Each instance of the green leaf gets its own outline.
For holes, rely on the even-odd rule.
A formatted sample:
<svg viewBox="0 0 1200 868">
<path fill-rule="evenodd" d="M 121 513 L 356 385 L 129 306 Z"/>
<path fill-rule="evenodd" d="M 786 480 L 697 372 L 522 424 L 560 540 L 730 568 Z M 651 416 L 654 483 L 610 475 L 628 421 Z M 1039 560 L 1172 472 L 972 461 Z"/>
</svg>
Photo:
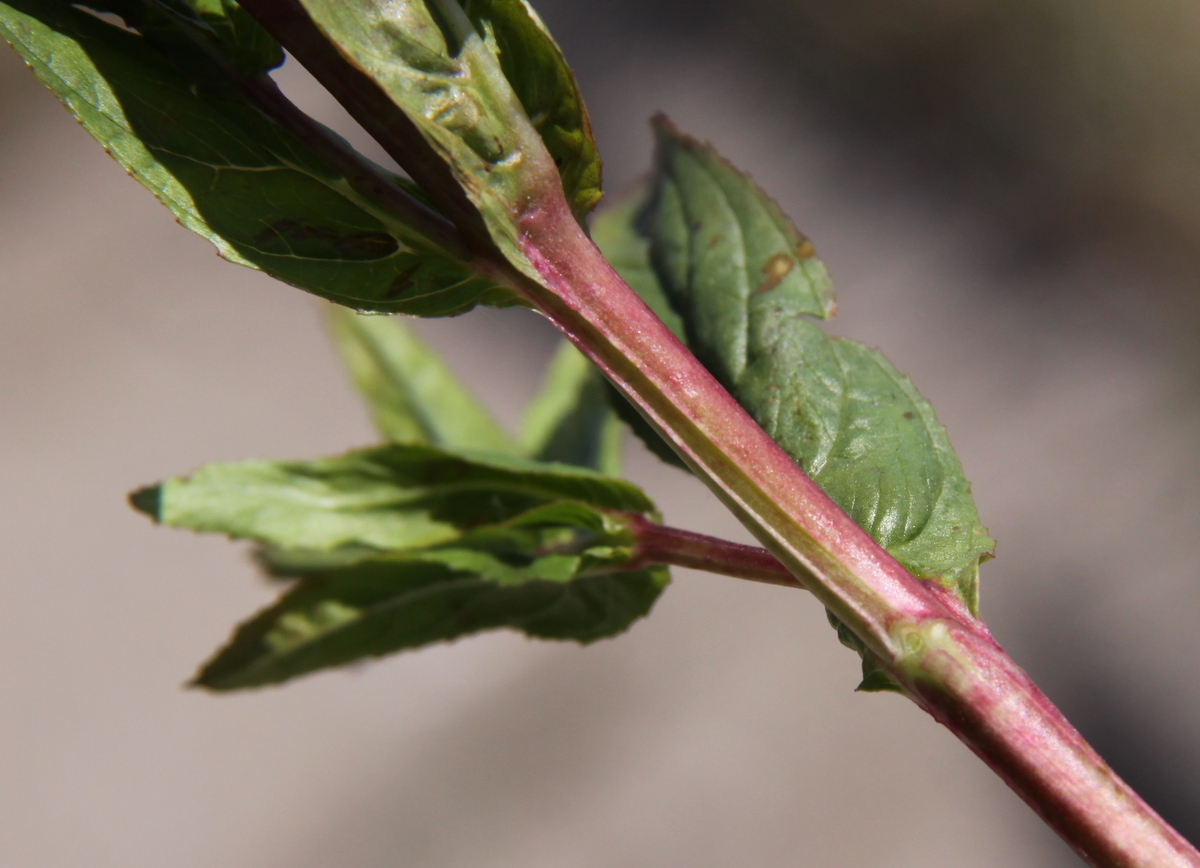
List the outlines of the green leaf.
<svg viewBox="0 0 1200 868">
<path fill-rule="evenodd" d="M 277 682 L 318 669 L 505 626 L 538 637 L 588 642 L 621 632 L 647 612 L 670 579 L 665 566 L 630 570 L 632 539 L 622 512 L 657 517 L 651 502 L 634 486 L 580 469 L 500 457 L 458 455 L 422 446 L 391 445 L 307 463 L 253 462 L 207 467 L 188 480 L 174 480 L 134 494 L 134 505 L 166 524 L 268 542 L 258 556 L 271 575 L 301 580 L 278 603 L 246 624 L 198 676 L 198 683 L 220 690 Z"/>
<path fill-rule="evenodd" d="M 563 500 L 575 501 L 593 508 L 656 515 L 653 504 L 635 485 L 581 469 L 489 454 L 456 454 L 425 446 L 395 444 L 354 451 L 341 456 L 305 462 L 258 461 L 210 465 L 186 479 L 173 479 L 133 495 L 133 504 L 166 525 L 251 539 L 278 547 L 328 551 L 351 545 L 390 550 L 432 546 L 456 540 L 473 527 L 503 522 L 536 507 Z"/>
<path fill-rule="evenodd" d="M 832 286 L 825 268 L 813 255 L 812 246 L 749 177 L 737 171 L 710 148 L 683 136 L 661 117 L 656 120 L 657 144 L 652 211 L 647 224 L 651 262 L 668 298 L 683 319 L 689 344 L 723 384 L 738 383 L 751 359 L 763 351 L 753 345 L 752 331 L 762 318 L 758 312 L 769 307 L 778 316 L 828 316 L 834 309 Z"/>
<path fill-rule="evenodd" d="M 558 168 L 567 200 L 580 223 L 601 199 L 601 163 L 586 109 L 575 79 L 558 46 L 533 8 L 524 0 L 466 0 L 462 5 L 475 28 L 493 46 L 503 72 Z"/>
<path fill-rule="evenodd" d="M 176 215 L 181 224 L 211 241 L 222 256 L 342 304 L 361 309 L 440 315 L 459 313 L 479 303 L 502 305 L 518 303 L 515 294 L 478 275 L 471 265 L 430 236 L 425 223 L 413 222 L 423 206 L 415 205 L 402 214 L 362 191 L 389 185 L 395 180 L 348 150 L 333 134 L 310 122 L 310 139 L 303 139 L 269 118 L 245 97 L 232 76 L 236 68 L 260 68 L 273 62 L 278 49 L 242 15 L 214 2 L 196 3 L 200 16 L 230 63 L 227 69 L 199 49 L 188 51 L 195 35 L 177 23 L 187 16 L 155 17 L 146 37 L 111 24 L 55 0 L 9 0 L 0 3 L 0 32 L 97 141 Z M 346 152 L 361 176 L 351 181 L 314 150 Z M 143 9 L 166 7 L 138 4 Z"/>
<path fill-rule="evenodd" d="M 284 62 L 284 52 L 275 40 L 247 13 L 234 0 L 187 0 L 198 18 L 211 29 L 216 39 L 239 72 L 249 76 L 261 74 L 277 67 Z M 176 5 L 182 0 L 172 0 Z"/>
<path fill-rule="evenodd" d="M 537 460 L 559 462 L 593 469 L 608 476 L 619 476 L 621 464 L 621 427 L 607 400 L 607 383 L 591 363 L 567 341 L 563 342 L 551 362 L 542 386 L 527 409 L 522 425 L 522 441 L 527 453 Z"/>
<path fill-rule="evenodd" d="M 490 239 L 509 262 L 536 279 L 536 271 L 524 255 L 521 219 L 529 217 L 529 206 L 563 184 L 555 160 L 572 162 L 556 137 L 558 152 L 552 157 L 507 77 L 497 55 L 507 47 L 510 69 L 530 61 L 530 67 L 513 74 L 526 99 L 555 114 L 547 129 L 554 130 L 571 112 L 562 101 L 565 69 L 557 67 L 557 50 L 534 20 L 521 23 L 522 11 L 510 0 L 478 3 L 471 7 L 483 33 L 458 0 L 299 0 L 325 39 L 336 45 L 339 53 L 381 90 L 415 127 L 429 147 L 424 156 L 446 164 L 458 188 L 485 223 Z M 574 192 L 577 204 L 590 198 L 585 184 Z M 538 85 L 549 88 L 550 100 L 535 93 Z M 582 113 L 577 124 L 587 140 Z"/>
<path fill-rule="evenodd" d="M 596 238 L 618 263 L 631 262 L 635 289 L 648 286 L 650 274 L 683 323 L 687 343 L 757 421 L 861 527 L 918 577 L 936 580 L 955 591 L 973 612 L 977 606 L 978 567 L 995 546 L 979 520 L 963 471 L 929 403 L 879 353 L 848 340 L 829 338 L 808 316 L 826 317 L 833 310 L 830 280 L 805 239 L 751 180 L 719 157 L 710 147 L 684 136 L 663 120 L 656 121 L 658 144 L 652 188 L 640 207 L 617 212 Z"/>
<path fill-rule="evenodd" d="M 665 568 L 586 575 L 564 581 L 537 579 L 509 585 L 446 564 L 396 557 L 381 557 L 306 578 L 269 608 L 238 629 L 230 643 L 202 668 L 195 682 L 210 689 L 227 690 L 275 683 L 316 670 L 498 628 L 514 628 L 536 638 L 569 639 L 584 643 L 615 635 L 647 613 L 669 580 Z"/>
<path fill-rule="evenodd" d="M 163 50 L 177 67 L 190 66 L 193 73 L 220 79 L 222 74 L 213 62 L 212 54 L 220 56 L 239 74 L 253 78 L 283 64 L 285 54 L 279 45 L 245 10 L 230 0 L 88 0 L 82 7 L 118 15 L 133 29 Z"/>
<path fill-rule="evenodd" d="M 499 424 L 450 371 L 440 356 L 417 339 L 408 325 L 394 317 L 360 315 L 343 308 L 331 308 L 330 325 L 338 350 L 360 392 L 365 397 L 378 430 L 391 442 L 512 454 L 517 449 Z"/>
<path fill-rule="evenodd" d="M 535 579 L 563 581 L 601 565 L 610 568 L 627 564 L 633 556 L 632 546 L 635 540 L 624 514 L 604 511 L 578 501 L 554 501 L 532 508 L 502 522 L 458 529 L 460 534 L 444 542 L 392 551 L 389 555 L 403 555 L 406 559 L 436 562 L 473 570 L 487 578 L 509 584 Z M 379 557 L 380 549 L 353 543 L 330 551 L 262 546 L 255 555 L 268 575 L 274 578 L 301 578 Z"/>
</svg>

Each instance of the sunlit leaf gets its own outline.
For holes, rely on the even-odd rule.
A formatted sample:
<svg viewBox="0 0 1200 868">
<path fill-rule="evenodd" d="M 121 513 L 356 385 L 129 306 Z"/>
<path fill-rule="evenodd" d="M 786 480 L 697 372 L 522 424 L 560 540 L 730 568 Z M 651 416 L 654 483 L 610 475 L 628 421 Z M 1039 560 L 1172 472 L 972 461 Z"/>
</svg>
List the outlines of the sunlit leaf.
<svg viewBox="0 0 1200 868">
<path fill-rule="evenodd" d="M 328 551 L 351 545 L 391 551 L 452 541 L 474 526 L 506 521 L 533 508 L 562 500 L 576 501 L 594 508 L 654 515 L 654 506 L 641 490 L 629 483 L 565 465 L 547 464 L 490 454 L 457 454 L 429 447 L 395 444 L 350 452 L 344 455 L 303 462 L 255 461 L 209 465 L 187 478 L 175 478 L 133 494 L 134 505 L 165 525 L 250 539 L 280 547 Z"/>
<path fill-rule="evenodd" d="M 954 589 L 973 612 L 978 604 L 978 566 L 995 546 L 979 519 L 963 470 L 931 406 L 881 354 L 849 340 L 830 338 L 810 317 L 826 317 L 833 309 L 831 284 L 811 245 L 755 184 L 712 150 L 660 120 L 655 124 L 658 141 L 654 175 L 639 202 L 599 215 L 595 238 L 652 307 L 668 302 L 678 319 L 666 321 L 776 441 L 848 514 L 912 573 Z M 863 687 L 879 688 L 873 668 Z"/>
<path fill-rule="evenodd" d="M 558 168 L 565 195 L 580 222 L 601 198 L 601 163 L 591 129 L 590 121 L 575 79 L 560 50 L 537 13 L 525 0 L 466 0 L 462 4 L 474 26 L 496 50 L 501 68 Z"/>
<path fill-rule="evenodd" d="M 399 112 L 390 129 L 411 125 L 424 148 L 420 154 L 404 132 L 408 162 L 423 168 L 413 176 L 426 185 L 434 185 L 457 208 L 460 199 L 467 202 L 468 220 L 481 219 L 490 240 L 510 263 L 536 279 L 536 271 L 526 257 L 521 226 L 531 201 L 551 201 L 563 187 L 556 161 L 568 172 L 576 207 L 591 199 L 594 154 L 578 95 L 556 49 L 536 20 L 521 3 L 482 0 L 465 8 L 454 0 L 298 0 L 322 36 L 337 45 L 336 61 L 321 49 L 322 63 L 346 63 L 387 98 L 387 103 L 372 103 L 372 112 Z M 512 83 L 505 75 L 504 62 L 514 71 Z M 531 118 L 522 101 L 527 101 L 538 117 Z M 451 181 L 447 187 L 442 174 L 448 170 Z M 316 68 L 317 77 L 330 70 Z"/>
</svg>

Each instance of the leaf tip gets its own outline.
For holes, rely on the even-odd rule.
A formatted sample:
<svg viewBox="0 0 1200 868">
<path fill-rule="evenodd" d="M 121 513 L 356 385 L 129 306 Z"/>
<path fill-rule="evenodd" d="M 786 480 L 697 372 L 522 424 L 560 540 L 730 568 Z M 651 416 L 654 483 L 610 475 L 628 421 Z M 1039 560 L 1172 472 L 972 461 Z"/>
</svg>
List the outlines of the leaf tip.
<svg viewBox="0 0 1200 868">
<path fill-rule="evenodd" d="M 215 655 L 200 666 L 193 676 L 182 685 L 185 689 L 204 692 L 210 694 L 219 694 L 231 692 L 241 686 L 228 680 L 228 673 L 223 673 L 220 666 L 221 654 L 219 650 Z"/>
<path fill-rule="evenodd" d="M 889 692 L 902 694 L 903 690 L 890 674 L 876 664 L 872 665 L 868 673 L 868 663 L 864 660 L 863 666 L 864 676 L 859 685 L 855 688 L 855 692 L 865 692 L 878 693 Z"/>
<path fill-rule="evenodd" d="M 650 123 L 658 147 L 661 151 L 673 147 L 680 148 L 686 151 L 699 151 L 705 149 L 705 143 L 686 133 L 664 112 L 660 111 L 651 116 Z"/>
<path fill-rule="evenodd" d="M 127 496 L 128 502 L 132 508 L 145 514 L 157 523 L 161 522 L 161 483 L 150 486 L 142 487 L 132 492 Z"/>
</svg>

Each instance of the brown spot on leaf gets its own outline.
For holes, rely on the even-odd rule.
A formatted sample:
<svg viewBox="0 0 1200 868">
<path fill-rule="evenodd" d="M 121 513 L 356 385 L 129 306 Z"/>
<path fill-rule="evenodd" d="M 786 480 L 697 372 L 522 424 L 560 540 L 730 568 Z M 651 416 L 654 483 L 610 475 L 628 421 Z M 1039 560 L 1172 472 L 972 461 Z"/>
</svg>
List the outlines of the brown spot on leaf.
<svg viewBox="0 0 1200 868">
<path fill-rule="evenodd" d="M 777 286 L 795 266 L 795 260 L 787 254 L 777 253 L 769 259 L 762 269 L 765 278 L 754 291 L 754 294 L 761 294 L 769 291 Z"/>
<path fill-rule="evenodd" d="M 795 248 L 795 254 L 798 260 L 803 261 L 815 256 L 815 249 L 810 240 L 803 236 Z"/>
<path fill-rule="evenodd" d="M 906 411 L 903 415 L 905 419 L 910 419 L 910 420 L 915 418 L 915 414 L 911 411 Z"/>
</svg>

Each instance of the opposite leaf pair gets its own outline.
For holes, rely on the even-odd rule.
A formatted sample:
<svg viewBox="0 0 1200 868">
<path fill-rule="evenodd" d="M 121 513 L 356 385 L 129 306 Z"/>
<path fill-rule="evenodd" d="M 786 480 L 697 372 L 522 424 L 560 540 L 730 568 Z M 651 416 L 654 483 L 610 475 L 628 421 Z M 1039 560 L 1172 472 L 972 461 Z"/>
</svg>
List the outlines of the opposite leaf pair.
<svg viewBox="0 0 1200 868">
<path fill-rule="evenodd" d="M 174 479 L 132 495 L 134 505 L 164 524 L 258 541 L 260 560 L 272 576 L 300 580 L 273 606 L 240 628 L 229 645 L 201 670 L 197 683 L 219 690 L 273 683 L 314 670 L 499 627 L 516 628 L 531 636 L 587 642 L 619 633 L 648 611 L 669 580 L 666 568 L 641 565 L 630 525 L 633 516 L 657 520 L 654 504 L 634 485 L 590 469 L 616 470 L 619 433 L 595 374 L 573 348 L 564 345 L 527 417 L 523 442 L 517 445 L 400 321 L 335 311 L 332 324 L 344 357 L 389 444 L 308 462 L 247 462 L 208 466 L 186 479 Z"/>
</svg>

